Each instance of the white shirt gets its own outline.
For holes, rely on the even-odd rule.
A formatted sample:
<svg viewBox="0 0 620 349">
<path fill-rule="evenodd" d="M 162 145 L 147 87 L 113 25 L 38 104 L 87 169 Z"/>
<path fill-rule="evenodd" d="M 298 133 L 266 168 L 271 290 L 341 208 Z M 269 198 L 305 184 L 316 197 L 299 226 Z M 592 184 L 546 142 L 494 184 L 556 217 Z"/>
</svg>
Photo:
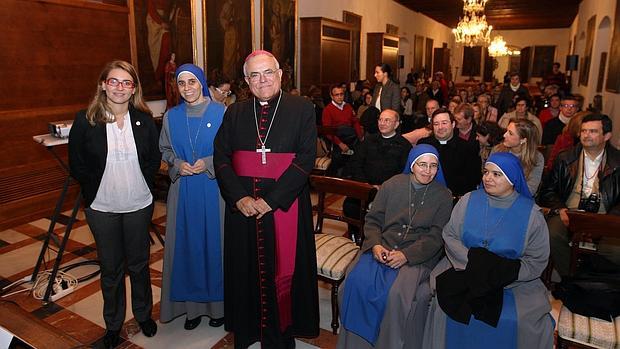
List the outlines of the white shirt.
<svg viewBox="0 0 620 349">
<path fill-rule="evenodd" d="M 332 104 L 340 110 L 342 111 L 344 109 L 345 103 L 344 101 L 342 104 L 339 104 L 332 100 Z"/>
<path fill-rule="evenodd" d="M 597 177 L 600 167 L 604 152 L 604 149 L 601 153 L 596 156 L 596 158 L 592 159 L 584 152 L 585 156 L 584 157 L 584 167 L 583 182 L 582 187 L 583 197 L 589 197 L 592 192 L 594 182 Z"/>
<path fill-rule="evenodd" d="M 90 207 L 96 211 L 119 213 L 133 212 L 146 207 L 152 203 L 153 199 L 140 167 L 129 112 L 126 113 L 123 128 L 119 129 L 117 122 L 106 124 L 107 150 L 106 166 L 95 198 Z"/>
<path fill-rule="evenodd" d="M 379 110 L 381 110 L 381 101 L 380 103 L 381 98 L 382 86 L 381 86 L 377 95 L 377 98 L 375 103 L 375 107 Z"/>
</svg>

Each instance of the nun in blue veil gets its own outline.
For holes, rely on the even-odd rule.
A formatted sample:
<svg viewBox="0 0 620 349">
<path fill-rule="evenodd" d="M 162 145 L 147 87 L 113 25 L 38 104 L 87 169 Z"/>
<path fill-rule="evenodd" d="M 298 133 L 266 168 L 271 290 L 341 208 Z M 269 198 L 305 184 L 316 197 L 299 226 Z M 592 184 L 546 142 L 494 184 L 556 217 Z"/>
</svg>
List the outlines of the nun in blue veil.
<svg viewBox="0 0 620 349">
<path fill-rule="evenodd" d="M 533 201 L 519 159 L 511 153 L 500 153 L 491 154 L 484 166 L 482 187 L 463 196 L 455 206 L 450 220 L 443 230 L 446 256 L 431 273 L 431 285 L 435 291 L 428 317 L 424 338 L 424 348 L 552 348 L 554 323 L 550 313 L 551 309 L 545 287 L 539 277 L 547 265 L 549 254 L 548 229 L 540 209 Z"/>
<path fill-rule="evenodd" d="M 339 336 L 337 348 L 420 348 L 430 296 L 429 277 L 431 271 L 443 254 L 441 232 L 449 219 L 452 208 L 452 195 L 445 185 L 437 151 L 432 145 L 418 145 L 411 149 L 404 173 L 395 176 L 383 183 L 366 216 L 363 245 L 345 281 L 341 295 L 341 319 L 343 327 Z"/>
<path fill-rule="evenodd" d="M 185 313 L 185 330 L 192 330 L 200 324 L 202 316 L 209 316 L 209 325 L 217 327 L 223 325 L 223 276 L 222 253 L 223 212 L 224 206 L 217 183 L 213 166 L 213 140 L 223 120 L 225 106 L 211 99 L 203 70 L 192 64 L 183 64 L 177 70 L 175 76 L 181 99 L 180 104 L 168 110 L 164 116 L 160 141 L 161 159 L 167 163 L 171 184 L 168 193 L 166 231 L 160 312 L 160 320 L 166 323 Z"/>
</svg>

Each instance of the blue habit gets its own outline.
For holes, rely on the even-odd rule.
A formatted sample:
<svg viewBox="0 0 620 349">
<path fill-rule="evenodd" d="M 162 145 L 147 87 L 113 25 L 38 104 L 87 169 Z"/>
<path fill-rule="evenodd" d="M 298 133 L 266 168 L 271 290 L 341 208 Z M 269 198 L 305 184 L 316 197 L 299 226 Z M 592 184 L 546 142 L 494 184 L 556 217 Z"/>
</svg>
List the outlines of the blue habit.
<svg viewBox="0 0 620 349">
<path fill-rule="evenodd" d="M 175 246 L 171 278 L 171 301 L 211 302 L 223 300 L 223 273 L 221 244 L 220 195 L 216 179 L 210 179 L 206 173 L 180 177 L 178 204 L 175 229 L 176 233 Z M 168 111 L 168 118 L 171 142 L 175 155 L 192 165 L 198 159 L 213 156 L 213 140 L 222 122 L 225 107 L 221 104 L 210 101 L 202 117 L 187 117 L 185 104 L 181 104 Z M 196 140 L 194 146 L 195 160 L 192 149 L 192 144 Z"/>
<path fill-rule="evenodd" d="M 378 337 L 380 329 L 380 325 L 383 318 L 389 292 L 398 274 L 398 270 L 391 268 L 376 261 L 373 257 L 372 253 L 368 252 L 361 255 L 357 263 L 353 269 L 348 275 L 344 290 L 341 321 L 345 329 L 358 335 L 363 338 L 374 346 Z"/>
<path fill-rule="evenodd" d="M 478 247 L 485 247 L 490 251 L 502 257 L 513 259 L 521 259 L 523 252 L 529 219 L 534 202 L 530 199 L 523 195 L 519 195 L 510 208 L 499 208 L 491 207 L 484 189 L 479 189 L 472 192 L 468 202 L 461 239 L 465 247 L 469 248 Z M 511 289 L 503 289 L 503 304 L 499 322 L 496 328 L 476 319 L 472 315 L 468 325 L 453 320 L 447 316 L 446 331 L 446 348 L 501 348 L 506 349 L 517 348 L 518 320 L 514 296 Z"/>
</svg>

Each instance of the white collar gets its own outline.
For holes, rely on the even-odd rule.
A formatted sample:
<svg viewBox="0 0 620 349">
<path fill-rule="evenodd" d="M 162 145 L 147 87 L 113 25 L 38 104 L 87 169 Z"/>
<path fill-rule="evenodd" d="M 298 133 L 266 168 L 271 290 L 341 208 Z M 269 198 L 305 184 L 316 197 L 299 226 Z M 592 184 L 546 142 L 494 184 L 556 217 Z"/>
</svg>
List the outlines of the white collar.
<svg viewBox="0 0 620 349">
<path fill-rule="evenodd" d="M 394 132 L 389 135 L 385 135 L 381 134 L 381 135 L 384 139 L 388 139 L 391 138 L 396 135 L 396 131 L 392 131 Z"/>
<path fill-rule="evenodd" d="M 567 117 L 562 114 L 562 112 L 560 112 L 558 116 L 558 117 L 563 124 L 568 124 L 571 118 Z"/>
<path fill-rule="evenodd" d="M 346 103 L 346 102 L 341 103 L 343 104 L 338 104 L 334 101 L 332 99 L 332 104 L 338 108 L 338 109 L 342 111 L 343 110 Z"/>
</svg>

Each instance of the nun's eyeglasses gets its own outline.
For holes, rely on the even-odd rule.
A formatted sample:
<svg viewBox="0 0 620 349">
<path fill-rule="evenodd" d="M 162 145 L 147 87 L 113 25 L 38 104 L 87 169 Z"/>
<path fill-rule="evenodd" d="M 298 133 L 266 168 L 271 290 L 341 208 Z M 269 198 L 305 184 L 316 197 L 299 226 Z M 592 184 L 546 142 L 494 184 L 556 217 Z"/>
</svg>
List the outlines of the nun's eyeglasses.
<svg viewBox="0 0 620 349">
<path fill-rule="evenodd" d="M 135 83 L 133 81 L 129 80 L 122 80 L 122 81 L 115 78 L 110 78 L 105 81 L 106 85 L 113 87 L 118 87 L 116 86 L 122 85 L 123 88 L 133 88 L 135 87 Z"/>
<path fill-rule="evenodd" d="M 426 171 L 431 170 L 437 170 L 438 168 L 438 163 L 429 163 L 431 164 L 424 162 L 416 162 L 415 165 Z"/>
</svg>

